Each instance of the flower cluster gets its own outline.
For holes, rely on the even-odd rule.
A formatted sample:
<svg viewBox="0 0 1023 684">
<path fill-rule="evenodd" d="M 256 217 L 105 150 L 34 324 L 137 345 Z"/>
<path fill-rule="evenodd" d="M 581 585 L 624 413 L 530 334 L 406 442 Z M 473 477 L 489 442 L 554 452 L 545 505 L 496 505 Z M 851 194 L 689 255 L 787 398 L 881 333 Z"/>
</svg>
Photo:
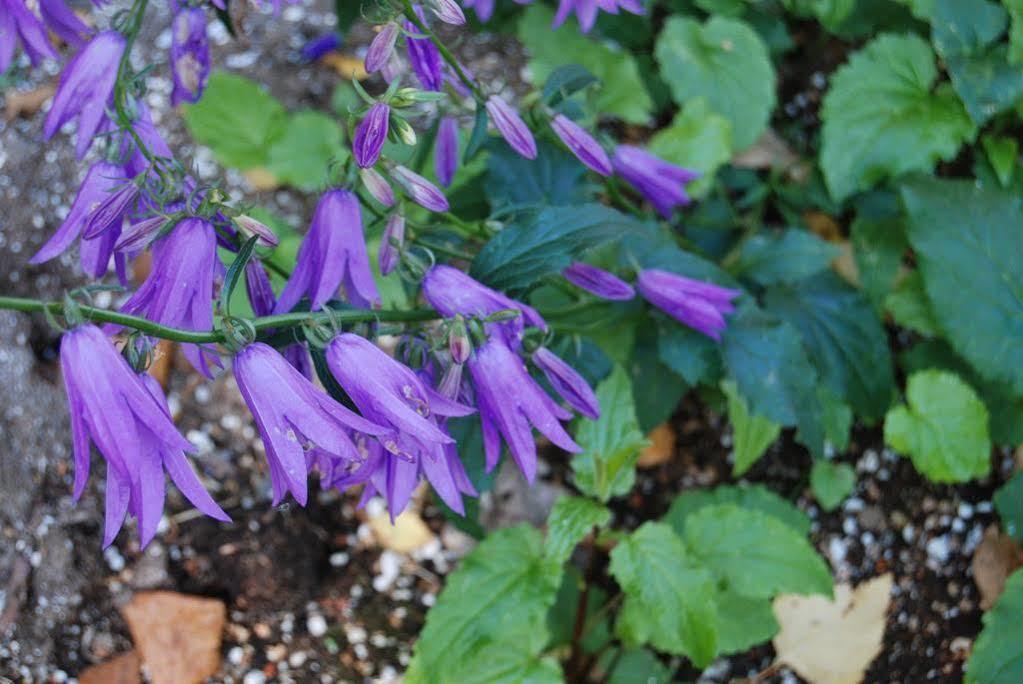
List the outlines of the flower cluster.
<svg viewBox="0 0 1023 684">
<path fill-rule="evenodd" d="M 128 286 L 128 265 L 143 251 L 152 254 L 149 274 L 119 305 L 121 316 L 101 329 L 70 312 L 60 352 L 72 418 L 76 497 L 82 494 L 90 468 L 90 445 L 106 460 L 106 544 L 113 540 L 128 513 L 137 518 L 143 545 L 154 536 L 164 504 L 164 471 L 200 512 L 227 521 L 184 456 L 193 448 L 175 429 L 160 387 L 142 370 L 152 336 L 167 328 L 186 335 L 182 352 L 198 372 L 213 379 L 228 355 L 235 380 L 261 435 L 275 504 L 288 495 L 305 505 L 310 473 L 317 473 L 322 486 L 344 491 L 361 485 L 364 499 L 381 495 L 393 517 L 404 511 L 416 487 L 425 481 L 452 510 L 465 511 L 464 497 L 478 495 L 451 435 L 450 420 L 478 421 L 487 469 L 496 468 L 505 449 L 529 482 L 538 476 L 535 430 L 566 452 L 581 451 L 565 427 L 575 414 L 596 421 L 602 410 L 588 380 L 548 348 L 552 331 L 540 311 L 472 278 L 458 263 L 436 263 L 407 207 L 408 202 L 447 220 L 450 206 L 444 191 L 417 171 L 388 157 L 386 142 L 421 145 L 412 121 L 423 117 L 433 129 L 434 173 L 441 187 L 453 184 L 460 162 L 461 123 L 467 113 L 490 123 L 513 151 L 530 161 L 538 156 L 537 135 L 553 135 L 593 173 L 626 181 L 664 217 L 689 201 L 684 186 L 697 176 L 635 147 L 620 144 L 609 154 L 602 142 L 566 114 L 538 103 L 523 114 L 499 93 L 488 93 L 439 43 L 430 26 L 432 20 L 460 26 L 466 18 L 455 0 L 430 0 L 382 20 L 365 56 L 365 68 L 389 85 L 376 98 L 358 87 L 366 106 L 352 113 L 351 159 L 332 188 L 323 192 L 283 288 L 275 292 L 263 258 L 278 242 L 273 230 L 229 203 L 218 188 L 201 186 L 176 160 L 135 90 L 124 86 L 134 75 L 125 57 L 139 28 L 145 3 L 128 12 L 117 28 L 92 33 L 58 0 L 42 0 L 36 17 L 21 0 L 0 0 L 0 71 L 11 63 L 18 38 L 32 60 L 58 56 L 45 34 L 45 25 L 78 51 L 67 63 L 42 129 L 47 139 L 73 120 L 79 159 L 99 142 L 101 155 L 87 170 L 64 222 L 30 261 L 41 264 L 77 245 L 82 269 L 95 279 L 105 277 L 112 263 L 121 285 Z M 564 269 L 565 288 L 612 301 L 642 298 L 689 327 L 719 340 L 739 291 L 661 270 L 641 269 L 618 275 L 579 261 Z M 181 2 L 171 21 L 172 102 L 196 102 L 202 95 L 210 70 L 206 7 Z M 376 338 L 382 297 L 372 270 L 363 210 L 368 208 L 383 227 L 377 261 L 383 277 L 399 270 L 433 311 L 432 319 L 398 327 L 399 353 L 387 353 Z M 642 11 L 634 0 L 562 0 L 555 24 L 575 12 L 584 31 L 592 27 L 597 11 Z M 226 301 L 241 277 L 256 321 L 232 316 Z M 326 36 L 307 47 L 308 60 L 337 47 L 337 37 Z M 360 329 L 342 330 L 339 320 L 350 311 L 362 312 Z M 492 1 L 463 2 L 484 19 L 492 9 Z M 418 81 L 419 89 L 401 85 L 406 70 Z M 112 341 L 119 334 L 124 340 L 120 354 Z M 131 329 L 131 320 L 153 324 Z M 293 333 L 304 322 L 305 337 Z M 234 264 L 220 261 L 233 252 Z"/>
</svg>

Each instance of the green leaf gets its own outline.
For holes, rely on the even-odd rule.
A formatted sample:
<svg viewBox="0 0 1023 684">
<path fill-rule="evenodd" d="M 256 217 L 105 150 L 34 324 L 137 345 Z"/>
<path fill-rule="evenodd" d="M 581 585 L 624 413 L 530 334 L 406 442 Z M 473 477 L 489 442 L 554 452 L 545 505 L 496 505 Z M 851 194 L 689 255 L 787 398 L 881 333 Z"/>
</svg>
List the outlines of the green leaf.
<svg viewBox="0 0 1023 684">
<path fill-rule="evenodd" d="M 1017 65 L 1023 62 L 1023 0 L 1003 0 L 1003 3 L 1008 11 L 1011 21 L 1011 26 L 1009 36 L 1009 49 L 1008 58 L 1010 63 Z"/>
<path fill-rule="evenodd" d="M 943 371 L 929 370 L 915 373 L 908 379 L 906 392 L 908 405 L 897 406 L 888 412 L 884 425 L 885 442 L 897 451 L 909 455 L 917 469 L 935 483 L 962 482 L 986 475 L 990 469 L 991 443 L 988 434 L 988 412 L 973 390 L 956 375 Z"/>
<path fill-rule="evenodd" d="M 972 122 L 949 85 L 934 86 L 938 76 L 933 53 L 927 43 L 915 35 L 885 34 L 870 42 L 834 74 L 821 111 L 823 119 L 821 165 L 830 192 L 835 199 L 842 200 L 883 180 L 912 171 L 930 171 L 936 162 L 953 158 L 963 142 L 972 138 L 975 132 Z"/>
<path fill-rule="evenodd" d="M 894 289 L 903 255 L 908 247 L 905 234 L 904 222 L 898 218 L 887 218 L 873 219 L 858 215 L 851 227 L 851 241 L 862 288 L 877 312 L 881 311 L 885 297 Z"/>
<path fill-rule="evenodd" d="M 822 406 L 825 435 L 828 442 L 838 451 L 844 451 L 848 446 L 850 429 L 852 425 L 853 415 L 852 409 L 825 386 L 819 386 L 818 391 L 818 399 Z"/>
<path fill-rule="evenodd" d="M 604 527 L 610 519 L 610 510 L 605 506 L 581 497 L 563 496 L 556 501 L 548 519 L 548 531 L 545 550 L 547 557 L 559 566 L 567 561 L 578 544 L 595 527 Z"/>
<path fill-rule="evenodd" d="M 634 395 L 636 415 L 640 431 L 646 433 L 668 419 L 677 407 L 682 397 L 689 388 L 686 382 L 674 372 L 672 367 L 662 362 L 659 356 L 659 335 L 657 329 L 640 322 L 631 356 L 627 362 L 627 371 L 633 386 L 644 390 Z"/>
<path fill-rule="evenodd" d="M 893 371 L 887 336 L 875 312 L 862 294 L 848 285 L 834 273 L 829 271 L 791 285 L 781 285 L 769 288 L 765 295 L 765 308 L 799 330 L 812 359 L 830 390 L 840 398 L 848 402 L 855 412 L 869 419 L 879 419 L 891 403 L 894 387 Z"/>
<path fill-rule="evenodd" d="M 231 311 L 231 303 L 234 290 L 245 270 L 246 265 L 253 255 L 258 237 L 253 235 L 241 245 L 224 278 L 219 303 L 220 310 L 228 316 Z"/>
<path fill-rule="evenodd" d="M 618 117 L 630 123 L 644 124 L 652 114 L 653 102 L 643 85 L 635 58 L 627 53 L 581 34 L 573 21 L 555 30 L 551 29 L 553 13 L 548 7 L 534 4 L 525 10 L 519 22 L 518 35 L 529 53 L 529 66 L 534 84 L 543 83 L 560 67 L 566 64 L 578 64 L 592 73 L 601 83 L 594 102 L 595 109 L 603 114 Z"/>
<path fill-rule="evenodd" d="M 810 479 L 811 489 L 818 502 L 825 511 L 832 511 L 853 491 L 856 481 L 855 473 L 852 467 L 844 463 L 835 463 L 831 461 L 816 458 L 811 469 Z"/>
<path fill-rule="evenodd" d="M 909 7 L 914 16 L 925 21 L 929 20 L 933 11 L 936 0 L 896 0 Z"/>
<path fill-rule="evenodd" d="M 558 273 L 568 266 L 583 252 L 595 246 L 621 237 L 623 233 L 637 229 L 638 225 L 632 218 L 598 203 L 572 206 L 546 208 L 533 215 L 524 217 L 507 226 L 486 244 L 473 262 L 471 272 L 474 277 L 497 289 L 506 290 L 524 289 L 536 283 L 542 277 Z"/>
<path fill-rule="evenodd" d="M 828 567 L 804 536 L 776 518 L 761 512 L 727 504 L 704 507 L 687 516 L 683 536 L 687 549 L 719 578 L 726 582 L 728 589 L 748 598 L 770 598 L 778 593 L 815 594 L 831 595 L 832 583 Z"/>
<path fill-rule="evenodd" d="M 684 379 L 687 384 L 693 386 L 703 383 L 711 383 L 721 375 L 721 356 L 716 341 L 665 316 L 657 316 L 657 356 L 662 363 Z"/>
<path fill-rule="evenodd" d="M 537 158 L 533 160 L 526 159 L 514 151 L 503 140 L 491 139 L 485 147 L 489 153 L 487 159 L 486 193 L 495 209 L 511 205 L 525 205 L 548 206 L 576 204 L 585 199 L 583 182 L 586 169 L 569 153 L 542 139 L 537 144 Z"/>
<path fill-rule="evenodd" d="M 992 610 L 983 616 L 983 630 L 974 644 L 971 656 L 967 663 L 965 678 L 966 684 L 1016 684 L 1023 680 L 1023 622 L 1020 617 L 1023 613 L 1023 569 L 1015 571 L 1008 579 L 1003 592 Z"/>
<path fill-rule="evenodd" d="M 409 683 L 479 681 L 528 681 L 532 676 L 543 682 L 558 681 L 556 665 L 538 657 L 548 638 L 546 623 L 548 609 L 553 605 L 561 576 L 560 566 L 551 564 L 544 556 L 543 539 L 538 531 L 526 524 L 494 532 L 462 560 L 461 566 L 447 578 L 446 586 L 427 615 L 426 623 L 417 642 L 406 679 Z"/>
<path fill-rule="evenodd" d="M 823 26 L 832 32 L 836 31 L 855 9 L 856 0 L 783 0 L 783 5 L 788 9 L 802 16 L 809 16 L 817 18 Z"/>
<path fill-rule="evenodd" d="M 731 158 L 732 129 L 729 120 L 711 111 L 706 98 L 698 97 L 687 102 L 682 110 L 675 117 L 671 125 L 662 129 L 651 138 L 648 145 L 649 151 L 667 161 L 700 172 L 702 176 L 686 186 L 687 192 L 697 198 L 703 197 L 713 188 L 715 172 Z"/>
<path fill-rule="evenodd" d="M 732 138 L 736 152 L 744 150 L 754 143 L 765 129 L 775 104 L 775 75 L 766 46 L 754 30 L 744 21 L 715 16 L 702 25 L 695 20 L 673 15 L 665 23 L 656 43 L 655 54 L 661 68 L 661 76 L 669 85 L 676 103 L 684 105 L 694 97 L 706 97 L 710 107 L 731 122 Z"/>
<path fill-rule="evenodd" d="M 1013 477 L 995 492 L 993 499 L 995 507 L 1001 519 L 1006 532 L 1019 542 L 1023 542 L 1023 472 L 1017 472 Z"/>
<path fill-rule="evenodd" d="M 982 136 L 981 142 L 987 158 L 997 176 L 1002 187 L 1009 187 L 1016 168 L 1019 154 L 1019 142 L 1013 137 L 989 135 Z"/>
<path fill-rule="evenodd" d="M 194 104 L 185 104 L 182 108 L 186 126 L 195 140 L 211 149 L 219 162 L 226 166 L 242 170 L 265 165 L 269 146 L 282 133 L 287 117 L 283 106 L 256 83 L 241 76 L 218 71 L 212 74 L 202 99 Z"/>
<path fill-rule="evenodd" d="M 932 41 L 938 54 L 944 57 L 976 55 L 996 40 L 1005 30 L 1008 20 L 1008 14 L 1002 6 L 988 0 L 935 0 L 931 16 Z"/>
<path fill-rule="evenodd" d="M 626 596 L 615 629 L 628 647 L 649 643 L 659 650 L 689 657 L 698 668 L 707 666 L 717 654 L 716 616 L 713 598 L 714 587 L 711 575 L 693 562 L 682 542 L 669 526 L 662 523 L 647 522 L 625 538 L 611 551 L 609 569 Z"/>
<path fill-rule="evenodd" d="M 575 484 L 582 492 L 605 502 L 612 497 L 626 494 L 633 484 L 635 476 L 635 463 L 640 451 L 648 443 L 637 424 L 632 386 L 628 376 L 620 365 L 616 365 L 609 376 L 598 385 L 596 392 L 602 410 L 598 421 L 582 420 L 576 432 L 576 440 L 583 450 L 572 458 L 571 464 L 575 477 Z"/>
<path fill-rule="evenodd" d="M 825 241 L 808 231 L 795 228 L 790 228 L 776 235 L 760 233 L 754 235 L 743 244 L 737 261 L 730 270 L 736 275 L 745 276 L 762 285 L 770 285 L 780 283 L 793 283 L 828 269 L 831 262 L 839 256 L 841 251 L 838 247 Z"/>
<path fill-rule="evenodd" d="M 718 648 L 719 654 L 726 655 L 743 652 L 772 638 L 780 628 L 774 615 L 771 600 L 764 598 L 749 598 L 728 590 L 721 590 L 716 593 L 714 599 L 717 609 Z"/>
<path fill-rule="evenodd" d="M 597 78 L 585 68 L 577 64 L 567 64 L 556 69 L 546 80 L 543 90 L 543 101 L 551 107 L 557 107 L 562 101 L 583 90 L 599 82 Z"/>
<path fill-rule="evenodd" d="M 654 653 L 646 649 L 627 649 L 619 657 L 615 666 L 608 679 L 608 684 L 666 684 L 671 681 L 671 671 L 661 663 Z"/>
<path fill-rule="evenodd" d="M 939 334 L 939 329 L 926 294 L 924 287 L 923 279 L 918 271 L 913 271 L 906 275 L 885 299 L 885 308 L 895 321 L 901 326 L 915 331 L 927 337 L 932 337 Z"/>
<path fill-rule="evenodd" d="M 721 383 L 721 387 L 727 398 L 729 421 L 733 427 L 734 464 L 732 473 L 735 478 L 741 476 L 757 461 L 780 434 L 781 426 L 765 418 L 751 414 L 747 402 L 740 394 L 734 381 L 729 380 Z"/>
<path fill-rule="evenodd" d="M 730 504 L 746 510 L 759 511 L 780 521 L 801 536 L 809 534 L 811 527 L 811 521 L 808 515 L 788 501 L 761 485 L 739 484 L 741 485 L 722 485 L 710 490 L 689 490 L 677 496 L 663 520 L 671 525 L 679 535 L 683 534 L 688 516 L 706 507 Z"/>
<path fill-rule="evenodd" d="M 341 127 L 333 118 L 318 111 L 304 110 L 289 117 L 283 132 L 267 150 L 267 169 L 282 182 L 306 190 L 315 190 L 327 183 L 331 161 L 343 161 L 349 156 L 343 144 L 343 135 Z"/>
<path fill-rule="evenodd" d="M 1023 353 L 1023 197 L 988 187 L 977 187 L 972 181 L 952 181 L 920 178 L 906 184 L 901 193 L 909 216 L 909 236 L 933 311 L 941 330 L 956 350 L 988 380 L 1004 383 L 1017 394 L 1023 394 L 1023 364 L 1018 363 Z"/>
<path fill-rule="evenodd" d="M 997 114 L 1013 107 L 1023 95 L 1023 73 L 1018 64 L 1009 64 L 1008 59 L 1008 49 L 1004 46 L 997 46 L 980 55 L 974 56 L 954 55 L 946 58 L 946 62 L 953 86 L 964 104 L 972 119 L 978 126 L 982 126 Z"/>
<path fill-rule="evenodd" d="M 767 314 L 750 304 L 741 306 L 729 321 L 729 325 L 722 337 L 722 353 L 729 376 L 735 379 L 740 394 L 748 400 L 751 412 L 784 426 L 797 425 L 804 441 L 817 455 L 823 455 L 825 436 L 822 410 L 817 400 L 818 372 L 807 356 L 800 335 L 792 325 Z"/>
</svg>

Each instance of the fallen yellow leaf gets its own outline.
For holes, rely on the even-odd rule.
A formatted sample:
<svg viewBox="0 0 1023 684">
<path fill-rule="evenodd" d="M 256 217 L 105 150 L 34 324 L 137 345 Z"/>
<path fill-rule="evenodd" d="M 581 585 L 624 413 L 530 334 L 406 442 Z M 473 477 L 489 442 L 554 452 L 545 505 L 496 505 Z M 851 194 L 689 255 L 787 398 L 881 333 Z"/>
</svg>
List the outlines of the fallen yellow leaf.
<svg viewBox="0 0 1023 684">
<path fill-rule="evenodd" d="M 834 601 L 821 596 L 780 595 L 774 600 L 773 608 L 781 629 L 773 641 L 778 661 L 790 667 L 812 684 L 857 684 L 863 680 L 865 670 L 881 650 L 893 581 L 890 573 L 860 584 L 854 591 L 849 584 L 836 585 Z"/>
<path fill-rule="evenodd" d="M 666 422 L 654 428 L 647 436 L 649 445 L 641 451 L 637 461 L 637 466 L 641 468 L 647 468 L 659 465 L 671 459 L 675 455 L 676 435 L 674 428 Z"/>
<path fill-rule="evenodd" d="M 242 172 L 245 178 L 255 191 L 273 190 L 279 187 L 280 183 L 274 174 L 264 167 L 255 167 Z"/>
<path fill-rule="evenodd" d="M 368 523 L 378 542 L 384 548 L 400 553 L 409 553 L 414 550 L 422 547 L 433 540 L 435 536 L 416 511 L 408 509 L 396 518 L 392 526 L 388 512 L 384 511 L 369 519 Z"/>
<path fill-rule="evenodd" d="M 355 56 L 332 52 L 326 55 L 322 58 L 322 62 L 330 66 L 340 75 L 344 78 L 349 80 L 354 79 L 361 81 L 367 79 L 369 74 L 366 72 L 363 59 Z"/>
</svg>

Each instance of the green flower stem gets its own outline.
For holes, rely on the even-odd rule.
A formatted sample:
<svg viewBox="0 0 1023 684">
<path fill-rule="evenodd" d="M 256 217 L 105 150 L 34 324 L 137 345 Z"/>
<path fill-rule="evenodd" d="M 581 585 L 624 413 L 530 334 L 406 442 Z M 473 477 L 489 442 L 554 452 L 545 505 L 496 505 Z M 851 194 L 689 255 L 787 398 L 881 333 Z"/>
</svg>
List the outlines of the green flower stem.
<svg viewBox="0 0 1023 684">
<path fill-rule="evenodd" d="M 328 324 L 333 320 L 339 323 L 373 322 L 418 322 L 439 319 L 440 315 L 432 309 L 386 310 L 349 309 L 326 312 L 301 312 L 267 316 L 248 320 L 256 331 L 296 327 L 312 321 Z M 124 326 L 155 337 L 185 343 L 225 343 L 228 337 L 223 330 L 201 331 L 191 331 L 165 326 L 140 317 L 90 306 L 82 305 L 77 308 L 85 318 L 94 321 Z M 62 302 L 49 302 L 32 299 L 0 296 L 0 309 L 28 312 L 48 312 L 55 315 L 62 315 L 65 307 Z"/>
<path fill-rule="evenodd" d="M 411 0 L 402 0 L 404 15 L 416 28 L 436 46 L 443 59 L 450 65 L 454 72 L 466 87 L 472 92 L 478 103 L 483 104 L 486 99 L 478 85 L 467 75 L 458 61 L 443 42 L 420 20 L 413 8 Z"/>
</svg>

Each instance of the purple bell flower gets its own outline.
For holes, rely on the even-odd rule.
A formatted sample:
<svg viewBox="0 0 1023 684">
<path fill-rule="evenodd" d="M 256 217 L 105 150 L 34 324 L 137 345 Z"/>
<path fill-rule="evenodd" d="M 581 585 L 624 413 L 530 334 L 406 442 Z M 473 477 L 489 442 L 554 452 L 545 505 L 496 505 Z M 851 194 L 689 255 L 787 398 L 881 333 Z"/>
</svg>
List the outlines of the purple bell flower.
<svg viewBox="0 0 1023 684">
<path fill-rule="evenodd" d="M 363 460 L 347 431 L 352 430 L 371 435 L 385 434 L 387 430 L 359 416 L 319 390 L 275 350 L 264 343 L 253 343 L 243 348 L 234 356 L 234 373 L 240 391 L 254 418 L 265 447 L 274 495 L 273 504 L 278 504 L 289 491 L 300 505 L 306 505 L 308 491 L 306 452 L 315 449 L 333 458 L 354 462 Z"/>
<path fill-rule="evenodd" d="M 341 37 L 335 30 L 321 35 L 307 42 L 303 47 L 301 51 L 303 60 L 307 62 L 313 62 L 338 49 L 341 44 Z"/>
<path fill-rule="evenodd" d="M 0 73 L 7 71 L 13 61 L 19 38 L 23 48 L 34 65 L 47 58 L 55 59 L 59 56 L 48 40 L 46 29 L 40 19 L 28 9 L 23 0 L 0 0 Z"/>
<path fill-rule="evenodd" d="M 30 264 L 39 264 L 54 258 L 64 252 L 81 234 L 92 211 L 125 182 L 125 171 L 121 166 L 103 161 L 98 161 L 92 165 L 84 178 L 67 216 L 60 226 L 50 238 L 29 261 Z M 82 268 L 86 273 L 95 278 L 102 277 L 106 272 L 114 244 L 105 235 L 97 240 L 83 241 L 80 256 Z M 105 249 L 107 241 L 111 243 L 109 250 Z M 114 243 L 118 236 L 114 235 Z M 91 246 L 86 248 L 86 242 Z"/>
<path fill-rule="evenodd" d="M 521 315 L 508 320 L 486 323 L 486 333 L 491 336 L 498 335 L 511 349 L 519 349 L 526 323 L 546 331 L 547 324 L 536 310 L 480 283 L 462 271 L 446 265 L 436 265 L 428 272 L 423 281 L 423 293 L 430 305 L 445 317 L 450 318 L 459 314 L 469 317 L 485 317 L 496 312 L 511 309 L 520 311 Z"/>
<path fill-rule="evenodd" d="M 406 21 L 404 25 L 405 30 L 409 35 L 406 39 L 408 57 L 413 70 L 424 89 L 431 91 L 441 91 L 444 83 L 444 77 L 443 60 L 436 46 L 426 37 L 412 37 L 422 35 L 416 25 Z M 426 25 L 426 20 L 421 8 L 416 5 L 415 10 L 421 22 Z"/>
<path fill-rule="evenodd" d="M 48 27 L 67 44 L 76 47 L 80 47 L 85 44 L 87 38 L 92 34 L 92 30 L 82 22 L 74 12 L 61 0 L 39 0 L 40 15 Z"/>
<path fill-rule="evenodd" d="M 640 272 L 637 283 L 640 294 L 649 302 L 680 322 L 719 342 L 721 333 L 726 327 L 725 315 L 734 311 L 733 300 L 743 293 L 739 290 L 729 289 L 706 282 L 695 280 L 670 272 L 654 269 L 647 269 Z"/>
<path fill-rule="evenodd" d="M 551 120 L 551 127 L 559 138 L 577 158 L 583 164 L 594 171 L 604 176 L 610 176 L 613 170 L 610 159 L 602 147 L 586 130 L 570 119 L 562 114 L 558 114 Z"/>
<path fill-rule="evenodd" d="M 200 7 L 181 8 L 174 16 L 171 29 L 172 41 L 170 52 L 170 60 L 173 76 L 172 105 L 176 106 L 183 102 L 193 103 L 198 101 L 205 89 L 210 71 L 210 55 L 205 11 Z"/>
<path fill-rule="evenodd" d="M 336 295 L 343 283 L 348 301 L 362 308 L 380 304 L 380 297 L 371 271 L 366 247 L 358 198 L 348 190 L 334 189 L 326 192 L 318 203 L 310 228 L 299 249 L 296 267 L 280 295 L 274 313 L 278 314 L 290 311 L 304 295 L 309 296 L 311 310 L 321 309 L 325 303 Z"/>
<path fill-rule="evenodd" d="M 245 277 L 247 295 L 254 314 L 259 317 L 271 315 L 276 303 L 276 299 L 269 276 L 261 261 L 257 258 L 253 258 L 246 264 Z M 311 380 L 314 376 L 314 372 L 305 342 L 294 342 L 284 347 L 281 351 L 282 356 L 297 370 L 305 377 Z"/>
<path fill-rule="evenodd" d="M 123 312 L 144 317 L 160 324 L 192 331 L 209 331 L 213 329 L 214 275 L 218 264 L 214 226 L 204 219 L 191 217 L 179 221 L 168 234 L 153 243 L 153 265 L 150 273 L 144 282 L 122 307 Z M 184 344 L 183 352 L 195 369 L 211 378 L 210 364 L 220 365 L 215 349 L 210 345 Z"/>
<path fill-rule="evenodd" d="M 556 28 L 564 23 L 570 13 L 574 12 L 578 19 L 582 33 L 588 33 L 594 26 L 599 9 L 612 14 L 617 14 L 620 8 L 633 14 L 639 15 L 644 13 L 643 5 L 637 0 L 559 0 L 558 9 L 551 27 Z"/>
<path fill-rule="evenodd" d="M 373 105 L 355 130 L 353 145 L 354 156 L 357 164 L 360 168 L 372 167 L 377 161 L 388 135 L 389 128 L 390 108 L 386 103 L 378 102 Z"/>
<path fill-rule="evenodd" d="M 76 500 L 81 496 L 88 478 L 90 466 L 90 444 L 94 444 L 107 463 L 106 500 L 106 517 L 103 546 L 110 546 L 129 511 L 137 518 L 142 546 L 147 545 L 156 532 L 163 509 L 165 492 L 164 469 L 188 500 L 205 514 L 223 521 L 231 520 L 205 491 L 184 455 L 195 449 L 175 428 L 159 388 L 150 377 L 139 378 L 102 332 L 93 325 L 82 325 L 69 331 L 62 337 L 60 355 L 71 419 L 75 469 L 73 495 Z"/>
<path fill-rule="evenodd" d="M 584 378 L 571 366 L 548 349 L 540 346 L 532 355 L 533 362 L 543 373 L 557 393 L 580 414 L 596 421 L 600 414 L 599 402 L 593 390 Z"/>
<path fill-rule="evenodd" d="M 382 69 L 387 65 L 395 51 L 395 46 L 399 31 L 399 27 L 394 21 L 383 25 L 371 42 L 366 54 L 364 65 L 367 73 L 374 73 Z"/>
<path fill-rule="evenodd" d="M 395 203 L 395 197 L 394 192 L 384 177 L 374 169 L 370 168 L 359 169 L 360 177 L 365 187 L 374 198 L 383 205 L 387 207 L 392 207 Z"/>
<path fill-rule="evenodd" d="M 400 184 L 409 198 L 421 206 L 431 211 L 441 212 L 446 211 L 450 208 L 447 198 L 438 188 L 422 176 L 401 165 L 397 165 L 391 171 L 391 177 Z"/>
<path fill-rule="evenodd" d="M 396 213 L 389 218 L 382 236 L 378 257 L 378 263 L 381 274 L 385 276 L 394 271 L 398 264 L 400 255 L 400 249 L 404 241 L 405 225 L 405 218 L 400 214 Z M 397 245 L 391 244 L 393 240 Z"/>
<path fill-rule="evenodd" d="M 175 156 L 153 122 L 148 108 L 140 101 L 135 101 L 136 116 L 133 122 L 133 128 L 150 153 L 158 158 L 170 161 Z M 137 176 L 149 170 L 151 166 L 150 162 L 138 148 L 134 137 L 125 131 L 121 150 L 130 151 L 130 155 L 125 167 L 129 177 Z M 117 128 L 111 124 L 114 130 Z"/>
<path fill-rule="evenodd" d="M 446 187 L 450 186 L 459 164 L 458 155 L 458 125 L 456 119 L 450 116 L 446 116 L 441 118 L 438 128 L 435 152 L 435 171 L 437 178 L 442 185 Z"/>
<path fill-rule="evenodd" d="M 578 453 L 581 449 L 558 422 L 569 420 L 572 414 L 557 405 L 533 380 L 519 356 L 497 338 L 490 338 L 467 363 L 475 389 L 481 421 L 487 469 L 492 470 L 497 464 L 501 451 L 501 438 L 507 443 L 510 451 L 527 481 L 534 482 L 537 470 L 537 453 L 532 431 L 533 425 L 553 443 L 566 451 Z"/>
<path fill-rule="evenodd" d="M 575 262 L 562 271 L 562 276 L 570 282 L 592 294 L 603 299 L 615 301 L 624 301 L 632 299 L 635 295 L 635 291 L 633 287 L 613 274 L 604 270 L 582 262 Z"/>
<path fill-rule="evenodd" d="M 627 145 L 619 145 L 615 150 L 612 162 L 615 171 L 649 201 L 663 217 L 670 218 L 674 207 L 688 205 L 691 200 L 685 190 L 684 185 L 700 177 L 700 173 L 679 167 L 663 160 L 639 148 Z"/>
<path fill-rule="evenodd" d="M 499 132 L 515 152 L 528 159 L 535 159 L 537 155 L 537 149 L 534 137 L 528 127 L 515 109 L 499 96 L 495 95 L 488 98 L 486 102 L 486 110 Z"/>
<path fill-rule="evenodd" d="M 49 112 L 44 124 L 44 137 L 49 140 L 65 123 L 78 116 L 76 150 L 78 158 L 83 157 L 106 118 L 106 110 L 112 94 L 120 60 L 126 47 L 125 37 L 114 31 L 104 31 L 96 36 L 70 60 L 64 69 Z"/>
</svg>

